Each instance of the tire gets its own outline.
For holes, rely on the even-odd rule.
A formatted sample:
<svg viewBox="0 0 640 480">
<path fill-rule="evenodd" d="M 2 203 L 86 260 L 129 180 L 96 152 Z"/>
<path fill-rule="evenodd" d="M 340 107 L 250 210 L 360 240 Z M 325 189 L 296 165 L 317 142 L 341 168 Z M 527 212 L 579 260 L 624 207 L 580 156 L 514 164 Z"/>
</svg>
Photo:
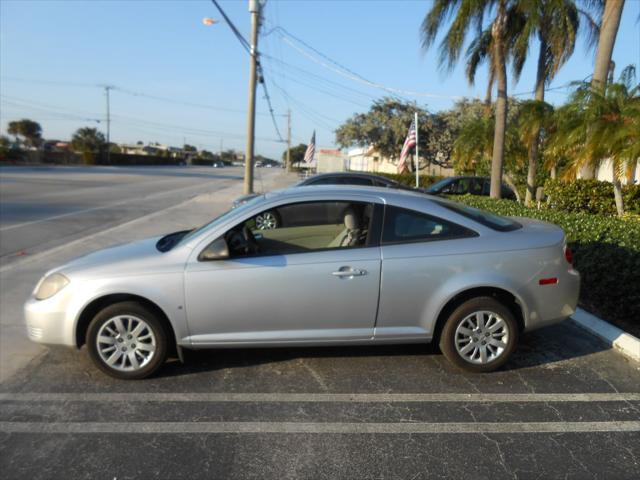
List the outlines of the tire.
<svg viewBox="0 0 640 480">
<path fill-rule="evenodd" d="M 103 372 L 115 378 L 129 380 L 146 378 L 151 375 L 165 362 L 167 355 L 167 333 L 156 313 L 138 302 L 127 301 L 110 305 L 95 315 L 88 328 L 86 336 L 86 343 L 90 357 L 96 366 Z"/>
<path fill-rule="evenodd" d="M 268 230 L 275 229 L 281 226 L 281 222 L 279 216 L 276 211 L 267 211 L 263 212 L 255 217 L 256 228 L 259 230 Z"/>
<path fill-rule="evenodd" d="M 511 311 L 501 303 L 492 297 L 478 297 L 469 300 L 458 306 L 450 315 L 446 322 L 441 334 L 439 345 L 442 352 L 449 361 L 458 367 L 466 371 L 477 373 L 494 371 L 506 363 L 515 350 L 518 342 L 519 327 Z"/>
</svg>

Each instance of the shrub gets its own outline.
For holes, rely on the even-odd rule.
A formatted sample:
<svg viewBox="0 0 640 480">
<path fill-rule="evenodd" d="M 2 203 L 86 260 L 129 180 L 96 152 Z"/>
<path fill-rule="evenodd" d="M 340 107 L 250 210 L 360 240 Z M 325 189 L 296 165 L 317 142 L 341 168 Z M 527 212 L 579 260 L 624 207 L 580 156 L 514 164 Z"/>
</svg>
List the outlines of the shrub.
<svg viewBox="0 0 640 480">
<path fill-rule="evenodd" d="M 574 265 L 581 274 L 580 304 L 589 310 L 637 334 L 640 329 L 640 221 L 636 216 L 616 217 L 581 213 L 562 212 L 557 210 L 528 208 L 509 200 L 495 200 L 484 197 L 466 195 L 451 198 L 456 201 L 502 215 L 528 217 L 553 223 L 561 227 L 565 232 L 568 243 L 574 254 Z"/>
<path fill-rule="evenodd" d="M 376 172 L 376 174 L 390 179 L 400 183 L 411 187 L 415 187 L 415 173 L 410 173 L 410 172 L 401 174 L 383 173 Z M 435 175 L 420 175 L 419 180 L 420 188 L 425 188 L 438 181 L 446 177 Z"/>
<path fill-rule="evenodd" d="M 612 183 L 594 180 L 579 179 L 571 182 L 564 182 L 557 180 L 547 180 L 544 186 L 545 194 L 549 197 L 548 206 L 552 208 L 570 212 L 584 212 L 605 215 L 616 215 L 616 210 Z M 625 211 L 640 214 L 640 185 L 627 185 L 622 188 Z"/>
</svg>

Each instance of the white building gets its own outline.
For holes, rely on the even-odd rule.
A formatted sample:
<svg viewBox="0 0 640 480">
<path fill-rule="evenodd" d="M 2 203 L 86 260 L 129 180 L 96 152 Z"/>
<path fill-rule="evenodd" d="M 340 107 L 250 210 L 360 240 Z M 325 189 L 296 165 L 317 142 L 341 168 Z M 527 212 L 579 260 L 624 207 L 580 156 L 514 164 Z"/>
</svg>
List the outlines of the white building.
<svg viewBox="0 0 640 480">
<path fill-rule="evenodd" d="M 612 163 L 609 159 L 602 161 L 596 171 L 596 179 L 601 181 L 605 181 L 612 182 L 614 177 Z M 621 182 L 623 185 L 629 183 L 636 183 L 640 182 L 640 158 L 636 162 L 635 168 L 630 182 L 625 173 L 621 179 Z M 582 177 L 579 173 L 578 178 Z"/>
<path fill-rule="evenodd" d="M 347 170 L 348 159 L 340 149 L 331 149 L 323 148 L 318 150 L 317 150 L 314 161 L 313 161 L 310 166 L 316 166 L 316 172 L 318 173 L 341 172 Z"/>
</svg>

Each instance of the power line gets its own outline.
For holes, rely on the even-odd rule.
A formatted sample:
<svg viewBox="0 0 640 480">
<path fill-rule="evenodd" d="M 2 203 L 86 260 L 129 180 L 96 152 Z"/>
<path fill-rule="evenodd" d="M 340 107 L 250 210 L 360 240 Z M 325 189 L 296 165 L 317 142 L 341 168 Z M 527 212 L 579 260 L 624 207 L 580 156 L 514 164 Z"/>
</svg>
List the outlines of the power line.
<svg viewBox="0 0 640 480">
<path fill-rule="evenodd" d="M 376 99 L 378 96 L 361 91 L 331 80 L 294 65 L 264 54 L 262 55 L 265 56 L 272 62 L 276 63 L 282 67 L 290 70 L 294 70 L 299 73 L 321 83 L 328 84 L 323 86 L 346 90 L 344 91 L 351 95 L 358 95 L 364 98 L 362 100 L 369 100 Z"/>
<path fill-rule="evenodd" d="M 344 77 L 371 87 L 384 90 L 395 95 L 403 95 L 450 99 L 458 100 L 463 97 L 404 90 L 391 87 L 372 81 L 336 61 L 285 29 L 279 26 L 274 26 L 265 36 L 275 32 L 279 34 L 282 40 L 301 54 L 318 64 Z M 302 45 L 316 54 L 327 62 L 317 58 L 295 45 L 294 41 Z M 328 61 L 331 65 L 327 64 Z"/>
<path fill-rule="evenodd" d="M 274 112 L 269 94 L 264 76 L 264 72 L 261 66 L 258 67 L 259 74 L 261 78 L 260 82 L 263 88 L 264 93 L 268 106 L 272 121 L 274 127 L 278 137 L 282 143 L 287 142 L 283 138 L 279 130 L 274 114 Z"/>
<path fill-rule="evenodd" d="M 284 78 L 288 78 L 289 80 L 293 82 L 311 89 L 317 92 L 324 94 L 333 98 L 341 100 L 345 102 L 353 104 L 361 108 L 368 108 L 369 106 L 345 96 L 343 94 L 329 91 L 310 84 L 298 79 L 281 74 Z"/>
<path fill-rule="evenodd" d="M 150 128 L 162 131 L 174 132 L 178 132 L 196 136 L 211 136 L 219 138 L 229 138 L 244 139 L 244 135 L 220 131 L 215 131 L 184 126 L 161 123 L 119 114 L 111 115 L 112 122 L 145 126 L 146 128 Z M 47 104 L 40 104 L 25 100 L 1 95 L 4 103 L 13 104 L 15 107 L 43 111 L 49 114 L 59 115 L 62 119 L 101 122 L 102 120 L 95 118 L 90 118 L 82 116 L 77 113 L 59 113 L 64 110 L 72 111 L 63 107 Z M 259 140 L 276 143 L 280 143 L 280 140 L 267 137 L 255 137 Z"/>
<path fill-rule="evenodd" d="M 251 53 L 251 48 L 249 43 L 242 35 L 237 28 L 229 18 L 224 11 L 217 1 L 218 0 L 211 0 L 222 16 L 225 21 L 232 31 L 243 47 L 247 52 L 247 53 Z"/>
<path fill-rule="evenodd" d="M 328 117 L 314 110 L 303 103 L 297 100 L 287 93 L 283 88 L 278 85 L 275 81 L 271 80 L 271 82 L 275 88 L 279 90 L 288 100 L 299 108 L 302 114 L 313 122 L 319 124 L 328 131 L 333 132 L 334 126 L 323 120 L 323 118 L 329 121 L 329 122 L 340 123 L 339 121 Z"/>
</svg>

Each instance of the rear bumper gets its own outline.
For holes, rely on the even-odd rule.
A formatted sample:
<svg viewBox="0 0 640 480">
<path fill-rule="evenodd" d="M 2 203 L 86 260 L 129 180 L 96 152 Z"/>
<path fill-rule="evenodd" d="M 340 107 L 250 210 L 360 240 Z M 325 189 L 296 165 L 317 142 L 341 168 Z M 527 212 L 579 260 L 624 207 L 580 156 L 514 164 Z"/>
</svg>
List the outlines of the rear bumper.
<svg viewBox="0 0 640 480">
<path fill-rule="evenodd" d="M 558 283 L 546 285 L 539 285 L 536 279 L 536 284 L 531 284 L 526 293 L 522 295 L 526 302 L 528 307 L 528 311 L 525 322 L 525 331 L 529 331 L 560 322 L 566 319 L 575 313 L 578 301 L 580 288 L 580 274 L 575 270 L 571 269 L 558 276 Z"/>
</svg>

